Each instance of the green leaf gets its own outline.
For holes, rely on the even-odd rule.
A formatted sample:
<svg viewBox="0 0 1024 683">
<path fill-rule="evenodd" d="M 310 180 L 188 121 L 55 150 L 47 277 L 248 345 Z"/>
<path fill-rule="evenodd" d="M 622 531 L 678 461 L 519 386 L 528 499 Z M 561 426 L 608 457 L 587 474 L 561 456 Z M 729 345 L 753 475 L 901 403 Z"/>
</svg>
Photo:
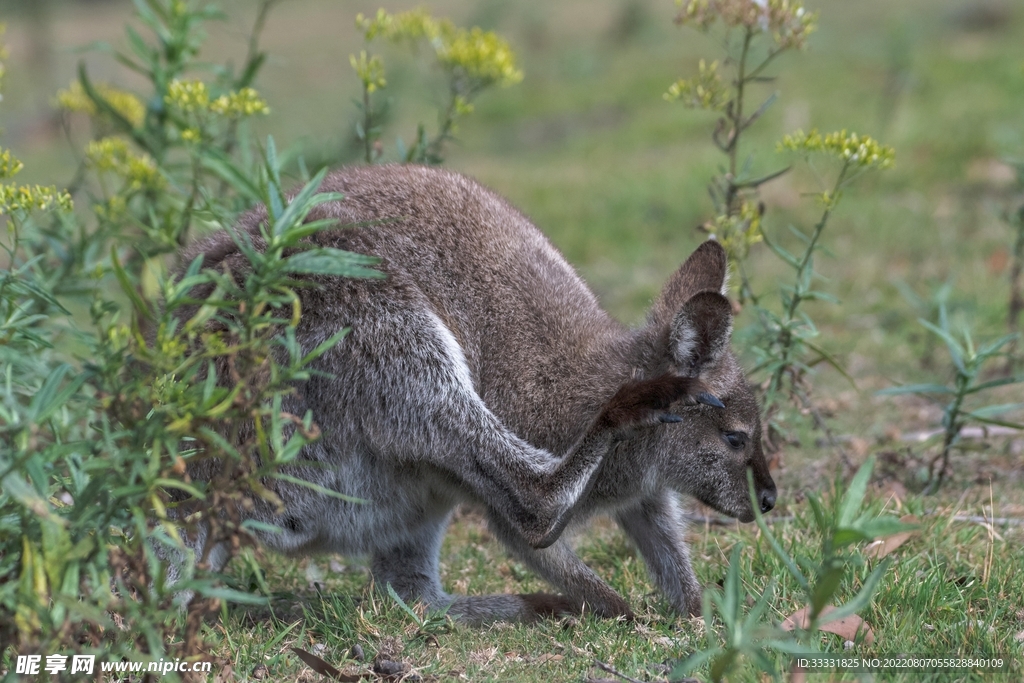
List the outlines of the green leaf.
<svg viewBox="0 0 1024 683">
<path fill-rule="evenodd" d="M 782 562 L 793 577 L 807 593 L 810 589 L 809 582 L 786 551 L 780 545 L 765 522 L 757 501 L 753 479 L 752 469 L 747 468 L 748 490 L 751 505 L 755 515 L 756 524 L 769 543 L 773 551 Z"/>
<path fill-rule="evenodd" d="M 321 343 L 314 349 L 301 359 L 301 364 L 304 366 L 308 365 L 333 347 L 338 343 L 350 332 L 351 328 L 347 327 L 341 329 L 330 337 Z"/>
<path fill-rule="evenodd" d="M 979 416 L 972 413 L 966 413 L 966 415 L 974 419 L 975 421 L 996 426 L 1006 427 L 1011 429 L 1024 430 L 1024 424 L 1012 422 L 1011 421 Z"/>
<path fill-rule="evenodd" d="M 722 652 L 722 648 L 717 647 L 709 649 L 701 650 L 696 651 L 676 666 L 673 671 L 671 677 L 674 678 L 687 675 L 704 665 L 708 661 Z"/>
<path fill-rule="evenodd" d="M 308 488 L 321 494 L 347 502 L 361 504 L 366 502 L 365 500 L 344 494 L 297 477 L 279 472 L 274 472 L 268 476 Z"/>
<path fill-rule="evenodd" d="M 53 369 L 42 386 L 33 397 L 28 410 L 29 417 L 36 423 L 42 423 L 67 403 L 70 398 L 76 393 L 88 377 L 85 373 L 78 373 L 68 383 L 61 386 L 65 375 L 73 370 L 69 364 L 61 364 Z"/>
<path fill-rule="evenodd" d="M 130 135 L 139 146 L 148 151 L 153 151 L 153 146 L 143 131 L 135 128 L 133 124 L 129 121 L 102 96 L 96 91 L 87 74 L 84 61 L 79 63 L 78 76 L 83 90 L 93 102 L 99 111 L 110 117 L 121 130 Z"/>
<path fill-rule="evenodd" d="M 423 620 L 419 617 L 397 593 L 389 581 L 387 585 L 387 591 L 389 595 L 403 611 L 407 613 L 414 621 L 421 629 L 423 625 Z"/>
<path fill-rule="evenodd" d="M 323 168 L 295 195 L 280 214 L 275 215 L 271 233 L 275 237 L 280 236 L 289 228 L 300 223 L 303 217 L 317 204 L 327 200 L 316 201 L 315 196 L 327 172 L 327 168 Z"/>
<path fill-rule="evenodd" d="M 981 419 L 992 418 L 1008 412 L 1024 409 L 1024 403 L 1016 403 L 991 405 L 971 411 L 969 415 L 977 419 Z"/>
<path fill-rule="evenodd" d="M 956 392 L 952 389 L 943 385 L 923 383 L 895 387 L 891 387 L 877 391 L 876 395 L 882 396 L 889 395 L 914 394 L 923 394 L 927 393 L 942 394 L 955 394 Z"/>
<path fill-rule="evenodd" d="M 955 366 L 960 373 L 966 375 L 967 373 L 964 361 L 964 350 L 960 344 L 955 340 L 949 332 L 936 326 L 925 319 L 919 319 L 919 322 L 925 327 L 941 338 L 945 343 Z"/>
<path fill-rule="evenodd" d="M 809 493 L 807 499 L 811 507 L 819 531 L 823 536 L 828 533 L 829 525 L 819 500 L 814 493 Z"/>
<path fill-rule="evenodd" d="M 238 590 L 225 587 L 213 587 L 200 590 L 202 596 L 216 598 L 240 604 L 261 605 L 269 604 L 268 598 Z"/>
<path fill-rule="evenodd" d="M 270 186 L 268 190 L 268 196 L 264 198 L 270 219 L 275 222 L 282 214 L 284 210 L 283 192 L 281 188 L 281 183 L 275 143 L 272 136 L 268 136 L 267 143 L 264 155 L 265 159 L 265 167 L 269 176 Z"/>
<path fill-rule="evenodd" d="M 335 248 L 323 247 L 301 252 L 288 257 L 282 261 L 285 272 L 301 274 L 313 274 L 359 278 L 382 278 L 386 275 L 379 271 L 366 267 L 380 263 L 379 258 L 357 254 Z"/>
<path fill-rule="evenodd" d="M 964 394 L 968 395 L 980 392 L 991 388 L 1018 383 L 1024 382 L 1024 377 L 1013 376 L 1011 377 L 1006 377 L 988 381 L 977 385 L 972 386 L 965 391 Z"/>
<path fill-rule="evenodd" d="M 794 268 L 799 268 L 800 262 L 796 257 L 787 250 L 770 239 L 764 231 L 762 231 L 763 243 L 785 262 Z"/>
<path fill-rule="evenodd" d="M 284 529 L 276 525 L 259 521 L 254 519 L 246 519 L 240 525 L 243 529 L 259 531 L 272 534 L 280 534 L 284 532 Z"/>
<path fill-rule="evenodd" d="M 832 539 L 832 543 L 837 549 L 855 543 L 872 540 L 863 530 L 855 527 L 840 527 L 835 530 Z"/>
<path fill-rule="evenodd" d="M 858 521 L 855 527 L 863 533 L 866 539 L 870 541 L 919 528 L 919 525 L 909 525 L 900 521 L 896 518 L 888 515 L 884 515 L 877 517 Z"/>
<path fill-rule="evenodd" d="M 849 488 L 844 496 L 837 521 L 837 525 L 841 527 L 848 527 L 855 517 L 862 504 L 875 461 L 875 457 L 871 455 L 859 469 L 852 480 Z"/>
<path fill-rule="evenodd" d="M 887 557 L 882 562 L 866 579 L 857 595 L 848 602 L 831 611 L 828 615 L 829 621 L 838 620 L 856 613 L 868 606 L 875 591 L 883 575 L 889 566 L 891 559 Z"/>
<path fill-rule="evenodd" d="M 757 625 L 760 621 L 769 604 L 774 597 L 776 585 L 776 579 L 772 578 L 748 614 L 745 623 L 750 627 Z"/>
<path fill-rule="evenodd" d="M 180 480 L 167 478 L 158 478 L 153 481 L 154 485 L 166 488 L 174 488 L 185 492 L 197 499 L 201 500 L 205 500 L 206 496 L 193 486 Z"/>
<path fill-rule="evenodd" d="M 243 88 L 251 86 L 258 72 L 264 63 L 267 57 L 266 52 L 258 52 L 247 64 L 234 85 L 234 90 L 239 90 Z"/>
<path fill-rule="evenodd" d="M 731 552 L 729 565 L 723 588 L 724 599 L 722 618 L 729 627 L 736 623 L 743 599 L 742 583 L 739 576 L 741 560 L 742 544 L 736 543 Z"/>
<path fill-rule="evenodd" d="M 838 372 L 856 389 L 857 387 L 855 380 L 832 354 L 816 343 L 804 337 L 802 341 L 808 347 L 820 355 L 822 359 L 826 361 L 830 366 Z"/>
<path fill-rule="evenodd" d="M 1016 333 L 1011 333 L 1003 336 L 984 346 L 978 350 L 977 355 L 982 358 L 987 358 L 994 355 L 1004 346 L 1015 340 L 1020 336 Z"/>
<path fill-rule="evenodd" d="M 722 680 L 732 669 L 739 655 L 738 651 L 729 647 L 723 651 L 712 661 L 709 674 L 711 680 L 717 682 Z"/>
<path fill-rule="evenodd" d="M 845 574 L 845 566 L 839 564 L 828 569 L 821 575 L 817 579 L 811 591 L 810 598 L 812 612 L 820 613 L 829 603 L 836 592 Z"/>
<path fill-rule="evenodd" d="M 117 245 L 111 244 L 111 255 L 112 267 L 122 289 L 132 302 L 137 311 L 143 316 L 151 320 L 155 320 L 155 316 L 147 302 L 144 301 L 130 281 L 127 274 L 121 265 L 117 255 Z"/>
<path fill-rule="evenodd" d="M 214 173 L 249 201 L 253 203 L 263 202 L 264 194 L 260 188 L 229 158 L 217 150 L 212 149 L 202 155 L 202 165 L 208 170 Z"/>
<path fill-rule="evenodd" d="M 134 53 L 143 60 L 144 64 L 149 67 L 149 70 L 141 69 L 145 73 L 151 73 L 159 58 L 158 52 L 147 43 L 131 25 L 125 25 L 125 31 L 129 45 Z"/>
<path fill-rule="evenodd" d="M 812 290 L 805 292 L 803 296 L 805 300 L 818 300 L 833 304 L 839 304 L 842 302 L 836 296 L 819 290 Z"/>
</svg>

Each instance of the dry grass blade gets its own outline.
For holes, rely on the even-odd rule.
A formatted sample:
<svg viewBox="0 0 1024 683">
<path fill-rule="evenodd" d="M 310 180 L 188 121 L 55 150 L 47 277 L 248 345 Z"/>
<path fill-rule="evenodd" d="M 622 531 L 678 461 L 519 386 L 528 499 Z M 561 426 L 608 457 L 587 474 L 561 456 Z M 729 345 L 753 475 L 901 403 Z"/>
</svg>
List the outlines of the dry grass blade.
<svg viewBox="0 0 1024 683">
<path fill-rule="evenodd" d="M 313 654 L 299 648 L 293 647 L 290 649 L 309 667 L 321 675 L 343 683 L 355 683 L 365 678 L 369 678 L 370 674 L 356 675 L 351 675 L 345 674 L 322 659 Z"/>
</svg>

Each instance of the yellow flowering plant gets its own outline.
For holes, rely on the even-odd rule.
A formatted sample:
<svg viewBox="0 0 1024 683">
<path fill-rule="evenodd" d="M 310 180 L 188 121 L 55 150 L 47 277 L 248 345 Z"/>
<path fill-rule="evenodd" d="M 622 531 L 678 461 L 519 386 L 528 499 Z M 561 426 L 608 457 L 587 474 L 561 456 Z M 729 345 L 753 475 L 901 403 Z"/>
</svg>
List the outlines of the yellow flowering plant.
<svg viewBox="0 0 1024 683">
<path fill-rule="evenodd" d="M 203 215 L 203 224 L 211 221 L 208 198 L 229 189 L 213 167 L 232 159 L 242 147 L 250 146 L 245 120 L 269 113 L 269 105 L 251 85 L 266 57 L 257 43 L 270 8 L 278 0 L 260 0 L 247 55 L 239 72 L 227 67 L 214 70 L 216 78 L 203 81 L 190 73 L 207 67 L 196 60 L 203 41 L 202 23 L 222 17 L 211 5 L 175 0 L 148 0 L 139 18 L 153 33 L 157 47 L 148 46 L 136 31 L 129 32 L 129 52 L 114 52 L 118 62 L 149 77 L 150 93 L 135 93 L 104 83 L 93 83 L 83 63 L 77 80 L 56 95 L 55 104 L 66 116 L 86 116 L 94 124 L 72 190 L 89 183 L 97 187 L 93 210 L 107 233 L 126 231 L 134 235 L 135 253 L 131 258 L 147 265 L 145 271 L 151 275 L 163 271 L 161 255 L 178 250 Z M 213 220 L 226 220 L 253 201 L 249 196 L 229 193 L 220 206 L 231 205 L 232 211 Z M 147 275 L 147 292 L 154 293 L 152 277 Z"/>
<path fill-rule="evenodd" d="M 356 16 L 356 24 L 369 44 L 380 37 L 392 43 L 414 47 L 425 41 L 433 51 L 437 66 L 445 75 L 447 82 L 446 104 L 439 113 L 438 132 L 432 137 L 427 137 L 425 125 L 419 126 L 414 144 L 408 148 L 399 140 L 399 157 L 408 162 L 438 164 L 442 162 L 444 145 L 453 139 L 458 119 L 473 112 L 473 100 L 483 91 L 495 85 L 507 87 L 522 81 L 523 75 L 516 63 L 516 57 L 508 42 L 496 33 L 476 27 L 462 28 L 447 19 L 438 19 L 421 9 L 392 14 L 381 8 L 371 19 L 361 14 Z M 364 50 L 359 56 L 351 55 L 350 62 L 362 82 L 363 98 L 359 105 L 362 116 L 356 127 L 356 136 L 363 143 L 366 163 L 372 163 L 381 157 L 380 145 L 381 123 L 387 112 L 387 103 L 376 102 L 371 96 L 386 85 L 382 63 L 378 56 L 370 56 Z"/>
<path fill-rule="evenodd" d="M 777 98 L 777 93 L 770 94 L 751 112 L 749 102 L 752 87 L 773 80 L 765 73 L 775 59 L 784 52 L 806 47 L 807 38 L 815 29 L 818 14 L 806 10 L 800 0 L 677 0 L 679 11 L 675 19 L 676 25 L 693 27 L 702 32 L 718 31 L 723 34 L 727 58 L 710 62 L 700 59 L 697 75 L 671 84 L 663 96 L 666 101 L 680 103 L 688 108 L 712 111 L 719 115 L 711 139 L 728 160 L 727 168 L 711 180 L 709 187 L 717 218 L 705 225 L 726 247 L 738 276 L 738 294 L 740 302 L 756 301 L 745 266 L 745 258 L 751 244 L 748 223 L 739 217 L 745 207 L 758 205 L 758 188 L 786 172 L 788 168 L 755 173 L 749 155 L 746 163 L 741 163 L 740 149 L 745 132 L 760 119 Z"/>
<path fill-rule="evenodd" d="M 282 182 L 282 162 L 269 138 L 264 147 L 249 143 L 243 120 L 268 110 L 251 83 L 262 57 L 253 36 L 245 68 L 236 76 L 225 66 L 207 81 L 189 77 L 201 44 L 199 26 L 216 13 L 192 1 L 139 0 L 136 16 L 156 34 L 149 42 L 133 32 L 131 43 L 153 91 L 142 97 L 91 82 L 86 72 L 57 99 L 67 115 L 88 116 L 95 125 L 70 191 L 16 183 L 23 165 L 10 150 L 0 148 L 0 251 L 0 484 L 0 667 L 13 671 L 10 653 L 57 652 L 151 661 L 190 661 L 209 654 L 206 620 L 227 601 L 266 602 L 262 596 L 224 586 L 222 577 L 209 571 L 209 549 L 220 543 L 236 552 L 253 540 L 237 511 L 259 499 L 280 506 L 271 482 L 318 432 L 310 416 L 283 413 L 281 399 L 309 376 L 308 364 L 343 338 L 345 329 L 310 350 L 296 342 L 298 280 L 307 276 L 380 277 L 371 258 L 309 243 L 312 231 L 334 227 L 332 221 L 306 221 L 313 208 L 340 195 L 317 191 L 327 171 L 319 171 L 293 196 Z M 174 258 L 196 224 L 231 224 L 239 210 L 257 201 L 268 207 L 259 250 L 243 248 L 248 268 L 240 274 L 205 267 L 201 259 L 177 265 Z M 186 554 L 180 538 L 200 518 L 210 519 L 207 550 Z M 189 466 L 215 458 L 217 474 L 209 484 L 189 480 Z M 168 585 L 164 548 L 183 559 L 176 585 Z M 245 420 L 255 420 L 255 433 L 239 436 L 231 431 Z M 93 211 L 72 212 L 71 193 Z M 261 0 L 258 28 L 273 0 Z"/>
<path fill-rule="evenodd" d="M 800 307 L 808 300 L 831 300 L 829 295 L 814 288 L 814 255 L 820 248 L 820 238 L 847 185 L 865 171 L 892 167 L 895 152 L 872 138 L 843 130 L 826 134 L 798 131 L 785 137 L 777 146 L 779 151 L 837 158 L 840 168 L 832 184 L 817 194 L 823 206 L 823 215 L 807 235 L 794 227 L 805 249 L 797 255 L 789 252 L 765 230 L 765 205 L 760 199 L 760 187 L 789 171 L 789 164 L 758 171 L 753 164 L 754 155 L 741 150 L 746 132 L 757 123 L 777 99 L 778 92 L 769 93 L 755 109 L 748 103 L 754 87 L 775 80 L 768 71 L 781 53 L 804 49 L 817 24 L 818 14 L 807 10 L 801 0 L 677 0 L 676 24 L 723 37 L 726 58 L 716 61 L 699 60 L 697 75 L 673 82 L 662 97 L 691 109 L 712 111 L 718 116 L 710 138 L 728 162 L 708 186 L 716 214 L 701 227 L 725 247 L 738 278 L 737 293 L 740 307 L 746 304 L 755 312 L 758 322 L 745 332 L 759 361 L 754 372 L 764 374 L 765 445 L 771 453 L 777 450 L 779 436 L 785 433 L 782 399 L 792 399 L 804 414 L 813 414 L 817 425 L 829 431 L 810 400 L 807 374 L 812 366 L 822 361 L 845 373 L 838 360 L 816 342 L 817 328 Z M 781 311 L 767 306 L 750 281 L 746 263 L 753 247 L 762 242 L 794 272 L 794 283 L 781 289 Z"/>
<path fill-rule="evenodd" d="M 758 303 L 756 307 L 760 322 L 759 339 L 753 348 L 760 360 L 755 370 L 766 373 L 768 378 L 765 382 L 765 410 L 769 424 L 768 435 L 770 439 L 782 431 L 779 416 L 781 398 L 786 395 L 795 398 L 800 406 L 816 415 L 809 394 L 806 375 L 813 365 L 824 361 L 852 381 L 837 360 L 815 340 L 819 333 L 813 322 L 800 308 L 803 303 L 812 300 L 836 301 L 830 295 L 815 288 L 814 254 L 821 249 L 820 239 L 847 186 L 860 174 L 871 169 L 884 170 L 895 164 L 895 150 L 870 137 L 843 130 L 822 135 L 816 130 L 806 133 L 799 131 L 784 137 L 776 146 L 779 152 L 795 152 L 804 156 L 821 155 L 832 157 L 840 166 L 833 181 L 817 194 L 822 206 L 822 213 L 808 235 L 793 227 L 804 246 L 802 254 L 794 254 L 763 234 L 764 243 L 794 271 L 793 283 L 780 289 L 781 312 L 776 312 Z M 818 425 L 825 425 L 822 419 L 817 417 Z"/>
<path fill-rule="evenodd" d="M 107 103 L 114 113 L 130 124 L 134 128 L 139 128 L 143 124 L 146 114 L 146 108 L 138 97 L 133 93 L 116 88 L 108 84 L 96 84 L 95 93 Z M 101 111 L 97 105 L 97 101 L 93 99 L 85 92 L 80 81 L 74 81 L 65 89 L 58 92 L 55 99 L 56 106 L 64 112 L 73 113 L 83 113 L 94 118 L 101 118 L 107 115 L 107 110 Z"/>
<path fill-rule="evenodd" d="M 72 200 L 67 192 L 59 190 L 54 186 L 22 185 L 11 181 L 24 168 L 23 163 L 12 155 L 9 149 L 0 149 L 0 216 L 6 216 L 16 225 L 24 221 L 32 211 L 47 211 L 53 208 L 69 212 L 72 208 Z"/>
</svg>

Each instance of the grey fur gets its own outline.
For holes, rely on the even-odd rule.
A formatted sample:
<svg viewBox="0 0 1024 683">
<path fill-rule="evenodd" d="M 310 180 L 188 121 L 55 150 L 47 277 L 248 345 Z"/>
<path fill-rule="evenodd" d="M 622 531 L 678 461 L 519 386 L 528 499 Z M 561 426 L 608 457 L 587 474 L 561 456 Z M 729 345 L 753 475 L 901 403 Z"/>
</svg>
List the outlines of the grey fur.
<svg viewBox="0 0 1024 683">
<path fill-rule="evenodd" d="M 313 279 L 314 286 L 300 289 L 303 315 L 296 336 L 309 350 L 342 327 L 351 326 L 350 335 L 316 362 L 325 373 L 298 387 L 283 409 L 300 416 L 310 409 L 323 437 L 305 449 L 301 458 L 318 466 L 294 467 L 291 473 L 366 502 L 359 505 L 320 495 L 307 488 L 274 482 L 287 510 L 282 516 L 259 502 L 251 516 L 286 530 L 260 536 L 266 547 L 289 554 L 321 553 L 370 554 L 377 585 L 389 583 L 407 600 L 419 599 L 467 621 L 527 620 L 546 614 L 587 609 L 606 616 L 631 615 L 629 605 L 580 560 L 560 534 L 601 511 L 614 515 L 646 561 L 651 576 L 669 602 L 682 613 L 700 613 L 700 588 L 691 566 L 675 492 L 692 495 L 725 514 L 751 521 L 745 470 L 751 466 L 760 495 L 774 503 L 775 488 L 762 453 L 758 406 L 728 345 L 732 314 L 722 292 L 727 262 L 718 243 L 704 243 L 670 280 L 643 327 L 629 331 L 611 318 L 567 262 L 520 212 L 470 179 L 442 170 L 405 165 L 345 169 L 328 176 L 321 190 L 342 192 L 346 199 L 319 206 L 308 219 L 333 218 L 349 226 L 318 233 L 311 242 L 381 257 L 386 280 Z M 489 511 L 490 527 L 511 552 L 565 595 L 452 597 L 441 588 L 437 554 L 452 509 L 462 501 L 483 504 Z M 184 261 L 203 253 L 205 265 L 244 273 L 247 263 L 224 232 L 196 243 Z M 238 228 L 255 235 L 266 211 L 259 208 L 241 218 Z M 650 395 L 670 390 L 677 424 Z M 742 451 L 730 448 L 722 434 L 739 430 L 749 435 Z M 725 409 L 698 404 L 692 396 L 705 391 L 720 399 Z M 692 386 L 666 380 L 656 380 L 666 374 L 693 378 Z"/>
</svg>

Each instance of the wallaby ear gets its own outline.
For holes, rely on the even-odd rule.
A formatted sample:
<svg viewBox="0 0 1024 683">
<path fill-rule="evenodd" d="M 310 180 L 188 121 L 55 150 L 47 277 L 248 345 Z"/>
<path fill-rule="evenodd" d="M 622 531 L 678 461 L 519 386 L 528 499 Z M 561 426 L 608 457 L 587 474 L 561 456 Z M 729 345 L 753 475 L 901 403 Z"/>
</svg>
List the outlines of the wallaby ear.
<svg viewBox="0 0 1024 683">
<path fill-rule="evenodd" d="M 667 323 L 679 308 L 697 293 L 710 290 L 723 293 L 728 272 L 728 259 L 724 248 L 716 240 L 707 240 L 696 248 L 690 256 L 670 278 L 663 289 L 651 312 L 653 320 L 663 324 Z"/>
<path fill-rule="evenodd" d="M 669 331 L 669 353 L 679 372 L 684 375 L 694 377 L 699 376 L 704 368 L 714 364 L 728 349 L 731 335 L 733 314 L 729 300 L 717 291 L 705 291 L 692 296 L 680 309 L 673 319 Z"/>
</svg>

